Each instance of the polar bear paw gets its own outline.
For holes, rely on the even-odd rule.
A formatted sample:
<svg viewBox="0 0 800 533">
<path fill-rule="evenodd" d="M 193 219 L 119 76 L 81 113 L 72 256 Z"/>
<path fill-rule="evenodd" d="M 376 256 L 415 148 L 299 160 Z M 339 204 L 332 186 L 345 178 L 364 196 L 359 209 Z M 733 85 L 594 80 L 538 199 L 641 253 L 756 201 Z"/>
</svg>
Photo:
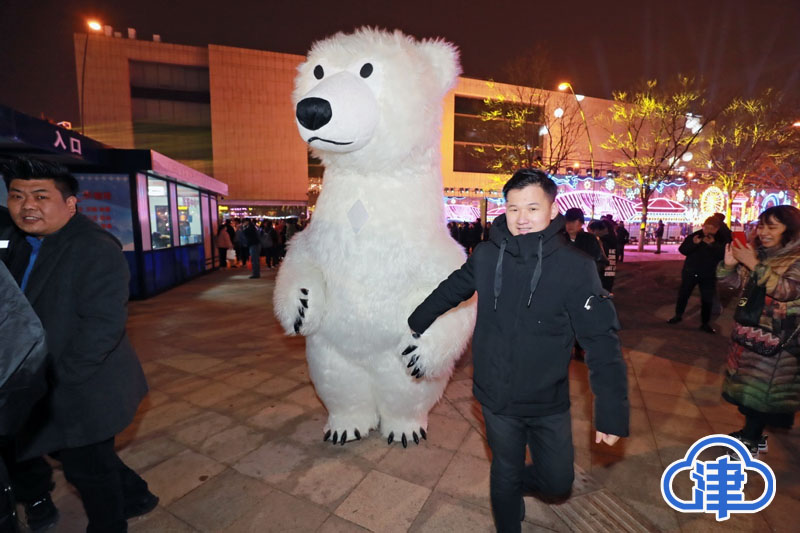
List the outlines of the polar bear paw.
<svg viewBox="0 0 800 533">
<path fill-rule="evenodd" d="M 298 300 L 297 314 L 293 325 L 294 333 L 299 334 L 303 325 L 303 323 L 306 317 L 306 313 L 309 307 L 308 304 L 308 297 L 309 291 L 305 288 L 300 288 L 300 294 Z"/>
<path fill-rule="evenodd" d="M 411 431 L 409 437 L 407 437 L 405 432 L 400 432 L 398 441 L 402 444 L 403 448 L 407 448 L 408 444 L 408 438 L 412 439 L 417 446 L 420 442 L 420 438 L 427 440 L 427 434 L 424 428 L 420 427 L 417 431 Z M 391 445 L 395 440 L 395 432 L 391 431 L 387 439 L 387 444 Z"/>
</svg>

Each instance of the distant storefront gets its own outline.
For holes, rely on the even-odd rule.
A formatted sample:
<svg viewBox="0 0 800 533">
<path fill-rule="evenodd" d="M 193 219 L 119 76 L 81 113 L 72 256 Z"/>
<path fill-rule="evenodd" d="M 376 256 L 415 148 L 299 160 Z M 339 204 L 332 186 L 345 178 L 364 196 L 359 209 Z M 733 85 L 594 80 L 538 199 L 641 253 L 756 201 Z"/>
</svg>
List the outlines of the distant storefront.
<svg viewBox="0 0 800 533">
<path fill-rule="evenodd" d="M 0 106 L 0 156 L 17 156 L 38 157 L 57 162 L 69 168 L 80 182 L 78 210 L 119 239 L 131 271 L 130 293 L 132 298 L 145 298 L 168 289 L 204 272 L 219 267 L 219 260 L 213 240 L 218 224 L 218 198 L 228 192 L 227 185 L 154 151 L 113 149 L 75 132 Z M 7 205 L 5 187 L 1 187 L 0 204 Z"/>
</svg>

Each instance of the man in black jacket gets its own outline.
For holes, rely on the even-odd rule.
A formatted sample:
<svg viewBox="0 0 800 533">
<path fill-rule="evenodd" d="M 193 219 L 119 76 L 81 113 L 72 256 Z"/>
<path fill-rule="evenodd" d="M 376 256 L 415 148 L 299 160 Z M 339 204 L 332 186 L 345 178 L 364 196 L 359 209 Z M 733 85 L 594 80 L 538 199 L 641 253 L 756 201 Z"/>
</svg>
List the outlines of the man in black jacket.
<svg viewBox="0 0 800 533">
<path fill-rule="evenodd" d="M 12 273 L 44 326 L 47 340 L 49 389 L 15 439 L 17 457 L 22 461 L 9 466 L 16 497 L 25 504 L 28 525 L 34 530 L 46 528 L 59 515 L 49 496 L 52 485 L 52 470 L 41 455 L 48 454 L 61 461 L 66 479 L 79 490 L 89 522 L 87 532 L 126 532 L 126 519 L 152 510 L 158 501 L 142 479 L 121 461 L 114 450 L 114 439 L 132 420 L 140 402 L 147 392 L 145 377 L 125 331 L 127 312 L 129 271 L 118 240 L 76 211 L 78 181 L 64 168 L 36 160 L 14 160 L 0 166 L 9 193 L 8 206 L 13 221 L 26 236 L 24 246 L 15 252 L 24 258 Z"/>
<path fill-rule="evenodd" d="M 541 170 L 525 169 L 516 172 L 503 189 L 507 202 L 507 212 L 496 219 L 490 231 L 490 241 L 481 243 L 463 266 L 448 277 L 417 307 L 408 320 L 411 343 L 402 354 L 413 376 L 422 377 L 426 374 L 425 331 L 441 315 L 478 292 L 478 312 L 472 346 L 475 396 L 482 405 L 488 442 L 492 452 L 491 477 L 491 503 L 498 531 L 519 532 L 523 489 L 545 496 L 562 498 L 570 492 L 574 476 L 568 376 L 571 349 L 576 335 L 585 350 L 595 402 L 596 441 L 614 445 L 620 436 L 628 436 L 627 374 L 616 331 L 620 328 L 614 307 L 601 285 L 593 259 L 566 244 L 562 231 L 564 223 L 555 203 L 556 186 Z M 533 465 L 525 467 L 525 445 L 530 449 Z"/>
<path fill-rule="evenodd" d="M 686 256 L 682 271 L 682 280 L 676 304 L 675 315 L 668 320 L 668 324 L 675 324 L 681 321 L 690 296 L 695 286 L 699 284 L 701 299 L 701 330 L 712 334 L 716 332 L 710 324 L 713 300 L 716 292 L 716 267 L 724 256 L 724 245 L 717 236 L 719 228 L 719 219 L 712 216 L 706 219 L 702 229 L 686 237 L 679 248 L 680 253 Z"/>
<path fill-rule="evenodd" d="M 596 235 L 583 231 L 583 227 L 585 220 L 584 212 L 579 208 L 570 208 L 564 213 L 565 225 L 565 233 L 567 237 L 567 242 L 588 255 L 594 260 L 597 266 L 598 274 L 602 280 L 605 268 L 610 263 L 604 252 L 601 243 Z"/>
</svg>

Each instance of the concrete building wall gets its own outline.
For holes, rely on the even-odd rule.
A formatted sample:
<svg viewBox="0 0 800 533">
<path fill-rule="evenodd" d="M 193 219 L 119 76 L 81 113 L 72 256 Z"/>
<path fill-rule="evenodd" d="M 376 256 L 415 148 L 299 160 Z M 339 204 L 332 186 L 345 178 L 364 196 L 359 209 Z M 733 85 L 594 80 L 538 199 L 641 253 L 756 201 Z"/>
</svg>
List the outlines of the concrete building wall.
<svg viewBox="0 0 800 533">
<path fill-rule="evenodd" d="M 228 184 L 230 192 L 228 202 L 257 200 L 306 201 L 308 188 L 308 159 L 306 146 L 298 134 L 290 98 L 297 66 L 304 60 L 303 56 L 211 45 L 208 49 L 209 55 L 214 172 L 215 178 Z"/>
</svg>

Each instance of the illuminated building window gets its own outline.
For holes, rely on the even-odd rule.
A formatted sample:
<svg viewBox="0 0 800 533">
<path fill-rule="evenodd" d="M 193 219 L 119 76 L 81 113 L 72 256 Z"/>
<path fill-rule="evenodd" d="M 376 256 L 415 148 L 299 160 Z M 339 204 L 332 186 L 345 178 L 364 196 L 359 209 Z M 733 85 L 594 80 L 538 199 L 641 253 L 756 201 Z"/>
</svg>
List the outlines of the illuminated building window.
<svg viewBox="0 0 800 533">
<path fill-rule="evenodd" d="M 168 185 L 166 181 L 148 176 L 148 194 L 151 232 L 151 244 L 153 249 L 167 248 L 172 246 L 171 226 L 172 228 L 168 191 Z"/>
</svg>

